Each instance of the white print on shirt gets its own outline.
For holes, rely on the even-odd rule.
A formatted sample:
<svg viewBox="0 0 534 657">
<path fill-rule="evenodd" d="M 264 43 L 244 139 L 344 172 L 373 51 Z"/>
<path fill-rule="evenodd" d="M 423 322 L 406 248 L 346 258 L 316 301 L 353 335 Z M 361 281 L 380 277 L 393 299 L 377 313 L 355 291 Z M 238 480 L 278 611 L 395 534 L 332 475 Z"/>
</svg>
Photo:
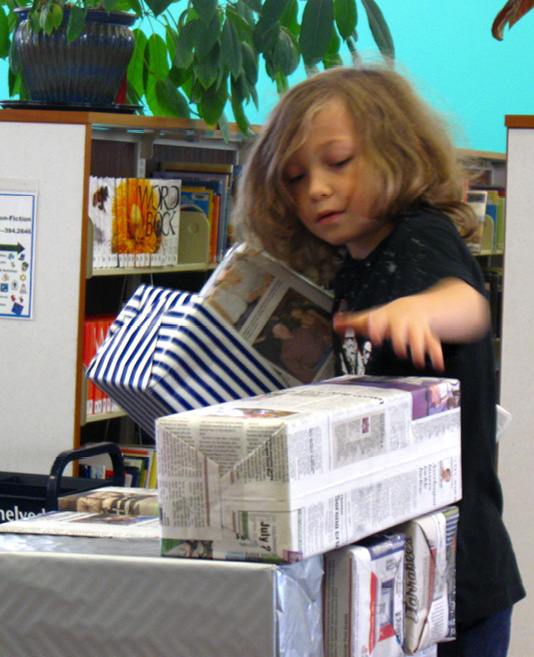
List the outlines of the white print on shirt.
<svg viewBox="0 0 534 657">
<path fill-rule="evenodd" d="M 364 374 L 372 352 L 372 343 L 368 339 L 355 336 L 354 330 L 350 328 L 346 330 L 342 346 L 341 368 L 344 374 L 353 374 L 360 375 Z"/>
</svg>

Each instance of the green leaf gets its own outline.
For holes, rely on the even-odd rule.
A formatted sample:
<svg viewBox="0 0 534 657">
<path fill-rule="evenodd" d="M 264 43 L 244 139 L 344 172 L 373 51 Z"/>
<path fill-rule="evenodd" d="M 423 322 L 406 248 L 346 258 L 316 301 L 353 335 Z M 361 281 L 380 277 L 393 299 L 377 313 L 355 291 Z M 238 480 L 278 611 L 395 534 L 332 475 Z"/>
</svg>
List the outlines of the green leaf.
<svg viewBox="0 0 534 657">
<path fill-rule="evenodd" d="M 128 79 L 127 84 L 127 89 L 126 93 L 127 103 L 131 105 L 140 105 L 142 101 L 142 96 L 140 96 L 132 85 Z"/>
<path fill-rule="evenodd" d="M 297 0 L 289 0 L 289 1 L 280 19 L 280 24 L 283 26 L 288 28 L 293 35 L 298 36 L 300 32 L 299 12 Z"/>
<path fill-rule="evenodd" d="M 388 26 L 385 20 L 382 12 L 374 0 L 362 0 L 365 9 L 367 14 L 370 29 L 374 39 L 382 55 L 386 58 L 394 59 L 395 55 L 394 43 Z"/>
<path fill-rule="evenodd" d="M 51 35 L 54 30 L 61 25 L 63 18 L 63 8 L 54 3 L 46 6 L 41 10 L 41 16 L 40 20 L 41 26 L 47 35 Z"/>
<path fill-rule="evenodd" d="M 108 13 L 117 9 L 118 3 L 119 5 L 119 0 L 102 0 L 102 5 L 103 7 Z M 73 5 L 73 7 L 75 6 L 77 5 Z"/>
<path fill-rule="evenodd" d="M 167 48 L 164 40 L 159 34 L 153 33 L 148 39 L 145 49 L 145 54 L 148 71 L 150 75 L 155 77 L 155 79 L 163 82 L 166 78 L 170 68 L 167 55 Z"/>
<path fill-rule="evenodd" d="M 37 33 L 42 29 L 40 21 L 41 15 L 38 11 L 31 11 L 29 15 L 29 21 L 31 25 L 31 29 L 36 33 Z"/>
<path fill-rule="evenodd" d="M 244 72 L 248 82 L 252 85 L 256 85 L 258 78 L 258 58 L 253 48 L 247 43 L 241 43 L 243 67 Z"/>
<path fill-rule="evenodd" d="M 128 83 L 134 88 L 137 95 L 141 98 L 144 94 L 145 88 L 143 74 L 145 61 L 144 56 L 145 49 L 148 41 L 146 36 L 139 27 L 138 29 L 133 30 L 135 38 L 135 45 L 132 57 L 127 70 L 127 75 Z"/>
<path fill-rule="evenodd" d="M 235 120 L 239 128 L 244 135 L 250 135 L 252 131 L 248 120 L 241 102 L 237 98 L 233 88 L 231 90 L 231 105 Z M 232 82 L 232 87 L 234 83 Z"/>
<path fill-rule="evenodd" d="M 330 44 L 334 30 L 334 15 L 333 0 L 308 0 L 304 9 L 299 40 L 300 47 L 303 58 L 306 65 L 311 66 L 322 60 Z"/>
<path fill-rule="evenodd" d="M 158 16 L 164 12 L 175 0 L 145 0 L 148 7 L 153 12 L 155 16 Z"/>
<path fill-rule="evenodd" d="M 13 74 L 15 76 L 20 73 L 20 63 L 18 50 L 13 39 L 10 44 L 9 57 L 9 75 Z M 11 80 L 9 77 L 9 88 L 11 89 Z M 10 95 L 12 95 L 11 90 Z"/>
<path fill-rule="evenodd" d="M 227 17 L 222 30 L 221 39 L 222 61 L 228 68 L 233 76 L 237 78 L 240 74 L 243 68 L 243 58 L 241 44 L 236 30 L 231 20 Z"/>
<path fill-rule="evenodd" d="M 339 66 L 343 64 L 343 61 L 339 53 L 341 42 L 340 38 L 336 32 L 334 31 L 333 37 L 331 43 L 325 56 L 322 61 L 325 68 L 331 68 L 335 66 Z"/>
<path fill-rule="evenodd" d="M 262 9 L 262 4 L 261 0 L 241 0 L 236 5 L 243 4 L 250 8 L 254 11 L 258 13 L 260 13 Z"/>
<path fill-rule="evenodd" d="M 249 86 L 245 76 L 242 75 L 235 79 L 231 78 L 231 90 L 232 96 L 237 102 L 242 103 L 248 100 L 249 96 Z"/>
<path fill-rule="evenodd" d="M 169 78 L 175 87 L 178 88 L 182 87 L 187 81 L 191 77 L 192 73 L 191 69 L 184 69 L 172 66 L 169 72 Z"/>
<path fill-rule="evenodd" d="M 234 8 L 227 4 L 226 9 L 226 21 L 230 20 L 237 32 L 240 41 L 247 41 L 251 39 L 252 35 L 252 28 L 250 25 Z"/>
<path fill-rule="evenodd" d="M 85 22 L 88 9 L 75 5 L 73 5 L 70 10 L 67 26 L 67 42 L 70 43 L 74 41 L 82 32 L 85 26 Z"/>
<path fill-rule="evenodd" d="M 281 95 L 285 93 L 289 88 L 289 84 L 286 76 L 280 71 L 276 75 L 275 80 L 278 94 Z"/>
<path fill-rule="evenodd" d="M 289 31 L 285 28 L 281 28 L 278 41 L 273 52 L 272 62 L 275 69 L 283 72 L 285 76 L 292 74 L 298 66 L 300 58 L 297 48 Z"/>
<path fill-rule="evenodd" d="M 204 89 L 206 90 L 216 83 L 219 76 L 220 68 L 220 48 L 217 44 L 208 55 L 201 59 L 197 58 L 193 64 L 193 71 L 196 77 Z"/>
<path fill-rule="evenodd" d="M 208 24 L 212 19 L 217 10 L 218 3 L 217 0 L 192 0 L 192 5 L 197 13 L 199 17 L 204 23 Z"/>
<path fill-rule="evenodd" d="M 158 116 L 164 115 L 165 109 L 160 107 L 157 96 L 156 86 L 157 80 L 152 77 L 148 81 L 145 93 L 145 99 L 148 107 L 150 111 L 153 115 Z"/>
<path fill-rule="evenodd" d="M 290 0 L 265 0 L 265 1 L 261 10 L 261 16 L 258 22 L 262 22 L 263 29 L 267 30 L 280 20 Z"/>
<path fill-rule="evenodd" d="M 173 62 L 174 58 L 176 54 L 177 46 L 177 42 L 178 36 L 176 31 L 169 25 L 165 25 L 165 40 L 170 61 Z"/>
<path fill-rule="evenodd" d="M 159 106 L 163 111 L 165 116 L 170 116 L 190 118 L 190 109 L 186 98 L 176 88 L 168 78 L 165 82 L 157 81 L 155 87 L 156 98 Z"/>
<path fill-rule="evenodd" d="M 280 25 L 275 24 L 264 31 L 264 26 L 258 21 L 253 33 L 253 43 L 258 53 L 266 53 L 275 48 L 279 37 Z"/>
<path fill-rule="evenodd" d="M 208 24 L 202 26 L 202 29 L 198 29 L 193 32 L 193 39 L 196 52 L 201 58 L 205 57 L 214 47 L 220 35 L 221 27 L 220 18 L 218 12 L 217 12 Z"/>
<path fill-rule="evenodd" d="M 122 0 L 124 7 L 124 11 L 130 11 L 140 16 L 143 14 L 143 9 L 140 0 Z"/>
<path fill-rule="evenodd" d="M 334 12 L 336 25 L 340 35 L 344 39 L 349 38 L 355 30 L 357 23 L 357 8 L 355 0 L 334 0 Z"/>
<path fill-rule="evenodd" d="M 21 82 L 21 78 L 20 73 L 14 73 L 10 68 L 8 74 L 8 88 L 9 96 L 11 97 L 19 93 Z"/>
<path fill-rule="evenodd" d="M 228 99 L 228 94 L 226 84 L 220 87 L 216 84 L 205 91 L 198 104 L 198 108 L 200 115 L 208 125 L 213 126 L 218 122 L 225 107 Z"/>
<path fill-rule="evenodd" d="M 198 18 L 185 23 L 183 27 L 178 32 L 175 55 L 173 60 L 173 64 L 180 68 L 187 68 L 192 64 L 194 55 L 193 52 L 194 49 L 195 35 L 198 25 L 200 22 Z"/>
<path fill-rule="evenodd" d="M 7 16 L 3 7 L 0 7 L 0 57 L 4 59 L 9 56 L 10 46 L 10 34 L 8 21 Z"/>
</svg>

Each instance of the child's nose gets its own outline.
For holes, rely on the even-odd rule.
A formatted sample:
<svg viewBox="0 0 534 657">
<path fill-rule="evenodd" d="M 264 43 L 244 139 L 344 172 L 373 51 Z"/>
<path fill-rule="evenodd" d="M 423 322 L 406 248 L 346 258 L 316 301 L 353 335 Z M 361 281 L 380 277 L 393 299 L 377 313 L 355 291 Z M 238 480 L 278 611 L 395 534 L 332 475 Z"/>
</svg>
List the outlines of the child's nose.
<svg viewBox="0 0 534 657">
<path fill-rule="evenodd" d="M 310 174 L 309 191 L 310 197 L 314 200 L 322 198 L 331 194 L 331 187 L 327 178 L 322 172 L 315 172 Z"/>
</svg>

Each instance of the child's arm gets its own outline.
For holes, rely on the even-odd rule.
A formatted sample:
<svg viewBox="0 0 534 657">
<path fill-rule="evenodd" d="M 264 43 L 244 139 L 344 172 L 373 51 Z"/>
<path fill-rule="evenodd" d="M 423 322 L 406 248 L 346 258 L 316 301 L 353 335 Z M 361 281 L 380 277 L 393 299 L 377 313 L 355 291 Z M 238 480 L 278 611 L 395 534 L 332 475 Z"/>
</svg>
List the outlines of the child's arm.
<svg viewBox="0 0 534 657">
<path fill-rule="evenodd" d="M 425 368 L 425 355 L 428 354 L 435 370 L 441 371 L 445 368 L 441 343 L 464 343 L 473 342 L 486 335 L 490 325 L 490 310 L 486 298 L 471 286 L 460 279 L 448 278 L 441 281 L 422 293 L 400 298 L 385 305 L 357 313 L 339 313 L 334 318 L 334 328 L 337 333 L 343 334 L 347 328 L 353 328 L 357 334 L 368 336 L 374 344 L 381 345 L 384 339 L 391 339 L 395 353 L 401 358 L 409 358 L 408 347 L 413 361 L 418 368 Z"/>
</svg>

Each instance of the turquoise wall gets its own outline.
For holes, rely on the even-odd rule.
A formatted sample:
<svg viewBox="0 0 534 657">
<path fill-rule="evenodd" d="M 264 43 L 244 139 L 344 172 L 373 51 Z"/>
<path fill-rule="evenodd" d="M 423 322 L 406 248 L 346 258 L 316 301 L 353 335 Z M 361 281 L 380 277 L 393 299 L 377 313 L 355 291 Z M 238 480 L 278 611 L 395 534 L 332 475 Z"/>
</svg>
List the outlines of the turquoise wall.
<svg viewBox="0 0 534 657">
<path fill-rule="evenodd" d="M 506 132 L 503 118 L 508 114 L 534 114 L 534 62 L 532 57 L 534 37 L 534 10 L 521 19 L 511 30 L 506 29 L 502 43 L 491 36 L 491 26 L 495 16 L 504 4 L 506 0 L 377 0 L 388 22 L 395 42 L 397 62 L 409 72 L 422 94 L 451 119 L 457 127 L 457 146 L 501 152 L 506 151 Z M 256 114 L 250 111 L 251 119 L 260 123 L 277 100 L 272 86 L 266 84 L 260 93 L 261 111 Z M 376 52 L 368 27 L 366 17 L 361 11 L 359 21 L 359 47 L 362 54 Z M 290 81 L 294 82 L 303 76 L 295 74 Z"/>
<path fill-rule="evenodd" d="M 456 136 L 457 145 L 476 149 L 504 152 L 506 148 L 505 114 L 534 114 L 534 64 L 532 60 L 532 45 L 534 37 L 534 10 L 521 19 L 510 31 L 506 30 L 503 42 L 499 42 L 491 36 L 491 26 L 494 18 L 506 0 L 378 0 L 390 27 L 395 41 L 397 62 L 408 71 L 423 95 L 433 104 L 448 115 L 457 127 Z M 257 112 L 251 104 L 247 112 L 252 123 L 261 123 L 277 101 L 275 87 L 264 74 L 259 92 L 260 108 Z M 376 55 L 376 47 L 371 37 L 363 10 L 361 10 L 358 31 L 360 36 L 359 47 L 362 54 Z M 0 98 L 8 98 L 6 81 L 7 64 L 0 62 Z M 295 83 L 305 76 L 300 72 L 292 76 L 291 82 Z"/>
</svg>

